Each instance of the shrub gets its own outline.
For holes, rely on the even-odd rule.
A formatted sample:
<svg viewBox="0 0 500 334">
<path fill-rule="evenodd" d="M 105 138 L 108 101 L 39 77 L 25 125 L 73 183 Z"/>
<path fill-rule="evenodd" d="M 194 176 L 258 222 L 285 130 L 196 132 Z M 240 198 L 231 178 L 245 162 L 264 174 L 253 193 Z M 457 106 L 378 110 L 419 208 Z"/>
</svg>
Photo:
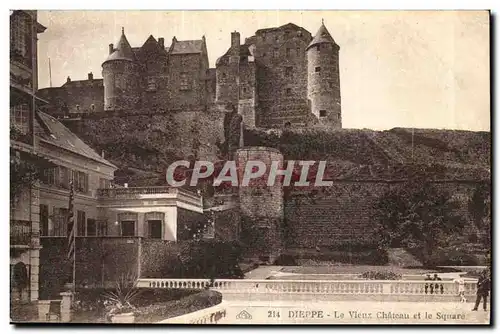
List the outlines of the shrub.
<svg viewBox="0 0 500 334">
<path fill-rule="evenodd" d="M 361 276 L 362 278 L 372 280 L 399 280 L 403 277 L 399 274 L 392 272 L 388 271 L 384 272 L 372 271 L 367 271 L 369 272 L 364 272 Z"/>
<path fill-rule="evenodd" d="M 185 242 L 181 245 L 181 249 L 178 255 L 178 263 L 175 269 L 177 277 L 190 278 L 243 278 L 243 273 L 238 264 L 241 259 L 241 247 L 239 243 L 235 242 L 231 242 L 214 240 L 194 240 Z"/>
<path fill-rule="evenodd" d="M 222 295 L 218 292 L 209 290 L 205 290 L 177 300 L 165 302 L 155 303 L 147 306 L 139 307 L 136 312 L 136 316 L 135 323 L 154 323 L 165 319 L 179 316 L 213 306 L 219 304 L 222 300 Z"/>
</svg>

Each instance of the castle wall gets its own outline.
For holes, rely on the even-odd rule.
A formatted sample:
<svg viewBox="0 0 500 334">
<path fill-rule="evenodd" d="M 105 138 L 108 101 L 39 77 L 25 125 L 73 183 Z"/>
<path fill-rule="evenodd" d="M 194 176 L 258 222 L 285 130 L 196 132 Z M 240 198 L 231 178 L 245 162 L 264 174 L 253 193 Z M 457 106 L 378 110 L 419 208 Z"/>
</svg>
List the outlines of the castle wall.
<svg viewBox="0 0 500 334">
<path fill-rule="evenodd" d="M 283 247 L 282 237 L 283 219 L 283 189 L 280 179 L 277 180 L 274 186 L 267 186 L 268 170 L 262 177 L 250 181 L 249 186 L 240 186 L 239 191 L 239 196 L 241 224 L 241 230 L 240 239 L 246 247 L 246 257 L 256 259 L 268 260 L 271 262 L 280 254 Z M 271 166 L 272 161 L 278 161 L 278 167 L 283 169 L 283 157 L 279 151 L 275 149 L 262 147 L 250 147 L 237 150 L 236 162 L 238 169 L 240 183 L 241 182 L 247 161 L 257 160 L 262 162 L 267 166 Z"/>
<path fill-rule="evenodd" d="M 320 188 L 304 190 L 300 188 L 292 189 L 286 196 L 284 213 L 286 230 L 285 237 L 287 249 L 312 249 L 317 246 L 327 248 L 351 243 L 357 245 L 361 244 L 372 245 L 376 237 L 373 233 L 375 223 L 373 219 L 375 212 L 375 205 L 387 190 L 392 188 L 405 186 L 403 182 L 367 181 L 335 181 L 331 187 Z M 470 221 L 467 205 L 478 182 L 457 181 L 448 182 L 437 182 L 433 185 L 441 191 L 445 191 L 452 195 L 452 201 L 458 202 L 457 214 Z M 464 231 L 464 235 L 471 233 L 471 227 L 467 226 Z"/>
<path fill-rule="evenodd" d="M 95 113 L 104 111 L 104 91 L 103 80 L 99 79 L 95 80 L 87 80 L 74 82 L 67 86 L 40 89 L 37 94 L 42 98 L 50 102 L 51 105 L 47 112 L 55 117 L 71 116 L 72 114 L 87 113 Z"/>
<path fill-rule="evenodd" d="M 114 60 L 103 63 L 104 95 L 104 106 L 105 110 L 125 110 L 135 108 L 139 99 L 140 86 L 137 65 L 130 61 L 126 60 Z"/>
<path fill-rule="evenodd" d="M 312 37 L 302 29 L 297 30 L 291 29 L 277 29 L 267 32 L 258 33 L 255 39 L 255 60 L 258 66 L 258 80 L 257 85 L 259 105 L 259 112 L 258 127 L 281 127 L 287 122 L 294 124 L 302 124 L 309 111 L 307 103 L 307 62 L 305 49 Z"/>
<path fill-rule="evenodd" d="M 208 67 L 204 65 L 201 54 L 176 54 L 170 56 L 168 62 L 168 69 L 169 73 L 168 80 L 168 99 L 167 104 L 169 109 L 178 109 L 183 108 L 200 109 L 205 107 L 206 95 L 207 88 L 206 85 L 206 80 Z"/>
<path fill-rule="evenodd" d="M 331 44 L 323 43 L 312 46 L 307 52 L 308 66 L 307 65 L 308 87 L 308 97 L 311 102 L 311 111 L 324 125 L 333 125 L 337 128 L 341 128 L 341 107 L 340 90 L 339 61 L 338 46 Z"/>
</svg>

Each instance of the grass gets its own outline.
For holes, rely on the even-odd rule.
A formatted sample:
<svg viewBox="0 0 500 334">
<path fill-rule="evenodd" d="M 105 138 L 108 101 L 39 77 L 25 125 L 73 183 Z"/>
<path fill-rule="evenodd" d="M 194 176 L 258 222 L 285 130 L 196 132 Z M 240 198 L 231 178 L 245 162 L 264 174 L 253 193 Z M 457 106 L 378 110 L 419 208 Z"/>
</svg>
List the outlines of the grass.
<svg viewBox="0 0 500 334">
<path fill-rule="evenodd" d="M 291 266 L 282 268 L 281 272 L 288 273 L 293 273 L 306 275 L 315 274 L 361 274 L 368 271 L 391 272 L 402 275 L 409 274 L 421 274 L 431 272 L 447 272 L 454 271 L 451 269 L 429 268 L 421 267 L 406 268 L 392 265 L 380 266 L 358 265 L 345 265 L 333 264 L 328 266 Z"/>
</svg>

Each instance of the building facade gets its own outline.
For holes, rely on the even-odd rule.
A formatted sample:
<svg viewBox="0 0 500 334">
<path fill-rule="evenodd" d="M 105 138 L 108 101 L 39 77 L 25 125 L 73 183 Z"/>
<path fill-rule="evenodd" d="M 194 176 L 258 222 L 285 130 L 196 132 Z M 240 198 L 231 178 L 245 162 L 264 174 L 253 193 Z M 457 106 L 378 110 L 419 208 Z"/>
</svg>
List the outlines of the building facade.
<svg viewBox="0 0 500 334">
<path fill-rule="evenodd" d="M 37 12 L 28 10 L 16 10 L 11 13 L 10 18 L 10 164 L 11 183 L 10 188 L 10 262 L 11 284 L 11 300 L 15 303 L 23 303 L 38 300 L 39 240 L 39 192 L 34 176 L 37 168 L 50 163 L 35 153 L 34 117 L 36 108 L 43 102 L 35 95 L 37 88 L 37 34 L 44 32 L 45 28 L 37 22 Z"/>
</svg>

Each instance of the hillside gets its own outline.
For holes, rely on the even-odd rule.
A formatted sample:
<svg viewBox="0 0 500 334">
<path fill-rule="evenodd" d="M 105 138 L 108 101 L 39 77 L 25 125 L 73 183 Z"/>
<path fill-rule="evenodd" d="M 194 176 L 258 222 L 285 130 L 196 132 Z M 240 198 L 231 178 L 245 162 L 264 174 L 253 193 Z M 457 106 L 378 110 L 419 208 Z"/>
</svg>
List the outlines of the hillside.
<svg viewBox="0 0 500 334">
<path fill-rule="evenodd" d="M 300 129 L 285 131 L 244 130 L 245 146 L 267 146 L 279 148 L 287 160 L 328 160 L 327 175 L 332 178 L 343 179 L 398 179 L 414 174 L 417 170 L 437 179 L 490 179 L 491 133 L 487 132 L 423 129 L 415 129 L 412 140 L 412 129 L 395 128 L 387 131 L 348 129 L 333 131 L 321 129 Z M 217 142 L 223 141 L 222 112 L 213 108 L 208 112 L 184 112 L 165 114 L 110 115 L 106 117 L 84 119 L 76 123 L 66 124 L 81 138 L 98 152 L 104 151 L 105 157 L 119 167 L 115 177 L 118 183 L 128 182 L 132 186 L 163 184 L 165 171 L 169 164 L 175 160 L 191 158 L 214 161 L 218 159 Z"/>
</svg>

